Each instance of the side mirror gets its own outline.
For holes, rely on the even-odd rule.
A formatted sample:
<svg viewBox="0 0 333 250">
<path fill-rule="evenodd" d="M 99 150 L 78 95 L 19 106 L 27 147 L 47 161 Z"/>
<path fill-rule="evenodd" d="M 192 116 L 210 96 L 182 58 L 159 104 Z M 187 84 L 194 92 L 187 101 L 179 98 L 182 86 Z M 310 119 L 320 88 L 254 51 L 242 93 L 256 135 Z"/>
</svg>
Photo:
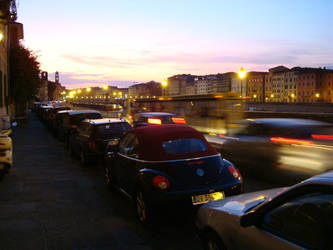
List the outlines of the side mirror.
<svg viewBox="0 0 333 250">
<path fill-rule="evenodd" d="M 17 122 L 13 122 L 12 121 L 11 126 L 14 127 L 18 126 L 18 123 Z"/>
<path fill-rule="evenodd" d="M 241 215 L 240 221 L 240 225 L 243 227 L 247 227 L 251 226 L 256 225 L 257 221 L 257 214 L 255 212 L 251 211 L 249 211 L 249 212 L 245 214 L 242 217 Z"/>
</svg>

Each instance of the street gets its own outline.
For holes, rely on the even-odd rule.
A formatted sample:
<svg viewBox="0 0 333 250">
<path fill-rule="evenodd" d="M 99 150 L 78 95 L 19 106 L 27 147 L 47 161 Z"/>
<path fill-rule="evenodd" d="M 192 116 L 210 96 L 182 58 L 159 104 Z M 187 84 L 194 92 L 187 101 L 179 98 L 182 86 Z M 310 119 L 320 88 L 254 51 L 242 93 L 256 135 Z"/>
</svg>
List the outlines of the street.
<svg viewBox="0 0 333 250">
<path fill-rule="evenodd" d="M 194 219 L 194 210 L 189 213 L 183 210 L 179 212 L 173 211 L 163 213 L 151 227 L 144 227 L 138 221 L 135 215 L 134 204 L 121 194 L 107 189 L 104 184 L 104 173 L 101 166 L 82 167 L 77 159 L 72 159 L 64 147 L 44 126 L 37 118 L 34 113 L 29 113 L 30 117 L 29 123 L 20 125 L 13 131 L 14 157 L 14 166 L 0 183 L 0 233 L 2 249 L 145 249 L 201 249 L 200 240 L 195 234 Z M 245 176 L 245 188 L 246 192 L 274 187 L 274 185 L 259 182 Z"/>
</svg>

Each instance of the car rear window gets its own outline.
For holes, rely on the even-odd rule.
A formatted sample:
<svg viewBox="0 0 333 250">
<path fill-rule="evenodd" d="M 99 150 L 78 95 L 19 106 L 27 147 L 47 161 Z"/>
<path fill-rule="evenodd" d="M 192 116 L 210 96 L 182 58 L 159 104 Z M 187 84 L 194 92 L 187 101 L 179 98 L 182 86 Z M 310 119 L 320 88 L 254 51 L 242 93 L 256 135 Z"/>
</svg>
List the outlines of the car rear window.
<svg viewBox="0 0 333 250">
<path fill-rule="evenodd" d="M 119 123 L 114 123 L 98 125 L 98 131 L 99 137 L 106 139 L 107 138 L 111 138 L 115 137 L 120 138 L 124 133 L 130 129 L 131 129 L 131 126 L 126 122 L 121 122 Z"/>
<path fill-rule="evenodd" d="M 169 154 L 176 155 L 193 153 L 197 153 L 205 151 L 208 149 L 205 143 L 205 142 L 198 138 L 181 138 L 183 139 L 170 140 L 163 142 L 162 145 L 163 149 Z"/>
<path fill-rule="evenodd" d="M 81 114 L 76 114 L 71 116 L 71 124 L 76 125 L 78 125 L 82 120 L 87 119 L 101 119 L 102 117 L 100 113 L 79 113 Z"/>
</svg>

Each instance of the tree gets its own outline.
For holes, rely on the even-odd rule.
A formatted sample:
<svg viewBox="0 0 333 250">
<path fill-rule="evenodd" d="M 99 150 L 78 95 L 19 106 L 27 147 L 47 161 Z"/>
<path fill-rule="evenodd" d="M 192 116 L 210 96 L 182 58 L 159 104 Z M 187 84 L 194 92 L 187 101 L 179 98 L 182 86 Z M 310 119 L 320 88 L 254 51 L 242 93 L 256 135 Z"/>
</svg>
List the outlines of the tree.
<svg viewBox="0 0 333 250">
<path fill-rule="evenodd" d="M 40 64 L 37 60 L 36 54 L 32 51 L 28 49 L 21 44 L 15 44 L 10 49 L 10 77 L 11 95 L 16 104 L 25 104 L 30 100 L 35 97 L 42 83 L 42 82 L 39 76 L 40 72 Z"/>
</svg>

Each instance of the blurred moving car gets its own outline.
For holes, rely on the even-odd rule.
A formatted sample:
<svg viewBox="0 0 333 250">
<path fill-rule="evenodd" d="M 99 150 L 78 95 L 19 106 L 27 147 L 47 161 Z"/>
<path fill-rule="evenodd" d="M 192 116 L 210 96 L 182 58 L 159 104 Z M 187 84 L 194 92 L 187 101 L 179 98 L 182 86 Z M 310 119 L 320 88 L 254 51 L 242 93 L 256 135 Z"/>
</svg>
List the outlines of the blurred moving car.
<svg viewBox="0 0 333 250">
<path fill-rule="evenodd" d="M 333 170 L 324 174 L 311 178 L 292 187 L 275 189 L 243 194 L 227 198 L 223 200 L 209 203 L 201 207 L 198 212 L 196 223 L 199 233 L 204 244 L 205 249 L 299 249 L 332 249 L 333 245 L 332 239 L 333 201 Z"/>
<path fill-rule="evenodd" d="M 85 165 L 92 160 L 98 160 L 105 156 L 106 150 L 109 147 L 115 147 L 122 136 L 125 132 L 132 128 L 125 120 L 119 119 L 107 119 L 93 119 L 91 120 L 87 119 L 82 121 L 78 126 L 75 132 L 70 136 L 69 141 L 69 147 L 71 154 L 80 156 L 81 163 Z"/>
<path fill-rule="evenodd" d="M 313 175 L 318 174 L 333 168 L 332 153 L 333 155 L 333 124 L 313 120 L 282 118 L 266 118 L 262 119 L 249 119 L 230 124 L 226 135 L 208 135 L 204 137 L 225 157 L 233 162 L 239 167 L 250 172 L 254 172 L 259 176 L 275 180 L 280 176 L 280 180 L 289 184 L 294 184 Z"/>
<path fill-rule="evenodd" d="M 64 113 L 62 113 L 61 120 L 58 127 L 57 132 L 58 137 L 61 141 L 65 141 L 67 146 L 69 141 L 68 142 L 69 137 L 76 129 L 78 125 L 82 120 L 87 119 L 101 119 L 102 117 L 101 113 L 97 111 L 93 110 L 73 110 L 71 111 L 66 112 L 60 111 Z"/>
<path fill-rule="evenodd" d="M 213 200 L 222 199 L 226 196 L 242 193 L 243 189 L 242 177 L 232 163 L 222 158 L 207 142 L 201 133 L 194 129 L 185 125 L 177 125 L 166 124 L 158 126 L 145 126 L 130 130 L 122 137 L 116 149 L 108 153 L 107 162 L 105 166 L 105 179 L 108 186 L 115 187 L 134 199 L 136 203 L 136 209 L 139 220 L 143 223 L 149 222 L 158 206 L 186 204 L 195 206 Z"/>
<path fill-rule="evenodd" d="M 159 112 L 139 112 L 141 113 L 136 113 L 133 117 L 133 127 L 135 128 L 141 126 L 154 125 L 159 124 L 157 125 L 164 124 L 185 124 L 186 122 L 184 118 L 178 117 L 175 115 L 171 113 Z"/>
</svg>

